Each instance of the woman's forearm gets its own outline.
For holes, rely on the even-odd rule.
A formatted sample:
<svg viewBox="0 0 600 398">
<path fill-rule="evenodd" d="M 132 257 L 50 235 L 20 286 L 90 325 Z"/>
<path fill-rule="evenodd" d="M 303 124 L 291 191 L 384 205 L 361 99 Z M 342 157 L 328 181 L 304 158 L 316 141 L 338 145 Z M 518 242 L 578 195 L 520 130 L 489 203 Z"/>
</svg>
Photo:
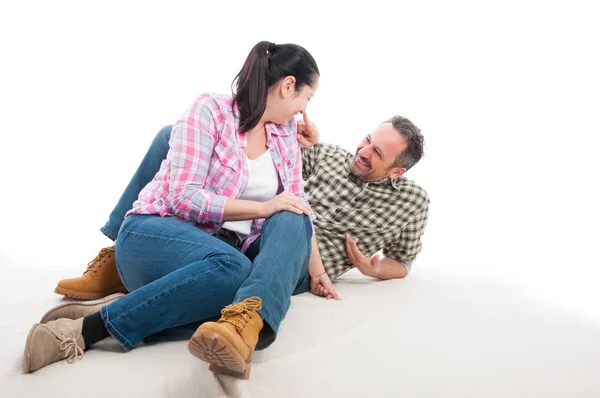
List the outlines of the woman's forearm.
<svg viewBox="0 0 600 398">
<path fill-rule="evenodd" d="M 225 204 L 223 216 L 223 221 L 233 221 L 250 220 L 260 218 L 265 218 L 265 213 L 264 202 L 251 201 L 238 199 L 228 198 Z"/>
</svg>

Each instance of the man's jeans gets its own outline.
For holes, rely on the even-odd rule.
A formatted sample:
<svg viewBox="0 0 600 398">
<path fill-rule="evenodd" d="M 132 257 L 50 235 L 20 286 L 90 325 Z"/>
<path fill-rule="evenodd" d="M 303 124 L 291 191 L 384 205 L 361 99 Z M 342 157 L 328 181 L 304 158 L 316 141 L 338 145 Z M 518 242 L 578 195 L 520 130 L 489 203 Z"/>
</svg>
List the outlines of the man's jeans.
<svg viewBox="0 0 600 398">
<path fill-rule="evenodd" d="M 218 235 L 211 235 L 192 225 L 175 218 L 152 215 L 134 215 L 124 218 L 140 191 L 153 177 L 166 155 L 171 128 L 167 126 L 160 131 L 101 232 L 116 240 L 116 261 L 120 278 L 131 293 L 101 309 L 101 315 L 110 333 L 127 351 L 149 336 L 165 330 L 182 330 L 189 337 L 201 321 L 218 318 L 220 310 L 227 305 L 252 296 L 260 296 L 264 306 L 259 312 L 266 323 L 257 348 L 261 349 L 271 344 L 290 305 L 290 296 L 309 290 L 310 284 L 307 267 L 311 249 L 312 226 L 307 216 L 284 212 L 277 213 L 264 222 L 260 236 L 250 247 L 245 256 L 228 240 Z M 113 231 L 118 231 L 116 238 Z"/>
</svg>

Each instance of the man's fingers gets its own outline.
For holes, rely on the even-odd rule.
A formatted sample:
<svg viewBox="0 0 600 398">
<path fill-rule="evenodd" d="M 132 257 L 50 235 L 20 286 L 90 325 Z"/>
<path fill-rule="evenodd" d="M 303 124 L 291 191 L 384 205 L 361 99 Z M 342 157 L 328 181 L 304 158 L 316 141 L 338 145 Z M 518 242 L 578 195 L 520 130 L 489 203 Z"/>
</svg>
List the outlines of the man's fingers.
<svg viewBox="0 0 600 398">
<path fill-rule="evenodd" d="M 357 245 L 358 239 L 359 238 L 354 239 L 350 237 L 348 237 L 348 242 L 350 250 L 354 258 L 360 261 L 364 256 L 360 250 Z"/>
<path fill-rule="evenodd" d="M 353 242 L 349 240 L 348 240 L 346 244 L 346 250 L 348 258 L 349 258 L 354 265 L 358 264 L 358 258 L 356 255 L 354 248 Z"/>
<path fill-rule="evenodd" d="M 347 238 L 347 251 L 349 251 L 349 257 L 356 259 L 358 259 L 360 252 L 357 246 L 355 241 L 348 235 Z"/>
<path fill-rule="evenodd" d="M 305 146 L 310 145 L 310 143 L 302 134 L 298 134 L 297 136 L 297 140 L 300 145 Z"/>
<path fill-rule="evenodd" d="M 306 126 L 310 126 L 310 122 L 306 111 L 304 111 L 302 112 L 303 116 L 303 122 L 304 122 Z"/>
<path fill-rule="evenodd" d="M 354 263 L 354 256 L 351 249 L 350 241 L 347 238 L 346 243 L 346 251 L 348 258 L 352 261 L 350 262 Z"/>
</svg>

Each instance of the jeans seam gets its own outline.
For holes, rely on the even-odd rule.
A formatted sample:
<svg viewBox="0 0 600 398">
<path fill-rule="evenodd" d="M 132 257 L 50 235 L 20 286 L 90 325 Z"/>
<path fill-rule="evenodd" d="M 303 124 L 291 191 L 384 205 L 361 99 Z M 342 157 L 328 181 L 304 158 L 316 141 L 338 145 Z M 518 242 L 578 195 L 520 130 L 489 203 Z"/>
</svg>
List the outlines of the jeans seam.
<svg viewBox="0 0 600 398">
<path fill-rule="evenodd" d="M 132 291 L 129 287 L 127 282 L 125 280 L 124 275 L 118 263 L 115 258 L 115 265 L 118 271 L 118 275 L 126 289 L 130 292 Z"/>
</svg>

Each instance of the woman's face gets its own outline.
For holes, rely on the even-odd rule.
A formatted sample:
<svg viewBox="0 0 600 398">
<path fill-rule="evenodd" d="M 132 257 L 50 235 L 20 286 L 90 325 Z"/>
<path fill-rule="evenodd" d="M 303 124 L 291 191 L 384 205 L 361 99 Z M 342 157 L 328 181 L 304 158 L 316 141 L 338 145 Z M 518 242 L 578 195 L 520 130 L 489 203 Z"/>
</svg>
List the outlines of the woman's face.
<svg viewBox="0 0 600 398">
<path fill-rule="evenodd" d="M 280 124 L 286 124 L 297 114 L 305 111 L 308 103 L 314 95 L 319 85 L 319 76 L 315 78 L 312 86 L 305 85 L 300 90 L 296 90 L 295 85 L 295 77 L 289 76 L 281 80 L 274 93 L 276 95 L 270 95 L 267 105 L 266 115 L 269 121 Z M 268 108 L 271 104 L 271 109 Z"/>
</svg>

